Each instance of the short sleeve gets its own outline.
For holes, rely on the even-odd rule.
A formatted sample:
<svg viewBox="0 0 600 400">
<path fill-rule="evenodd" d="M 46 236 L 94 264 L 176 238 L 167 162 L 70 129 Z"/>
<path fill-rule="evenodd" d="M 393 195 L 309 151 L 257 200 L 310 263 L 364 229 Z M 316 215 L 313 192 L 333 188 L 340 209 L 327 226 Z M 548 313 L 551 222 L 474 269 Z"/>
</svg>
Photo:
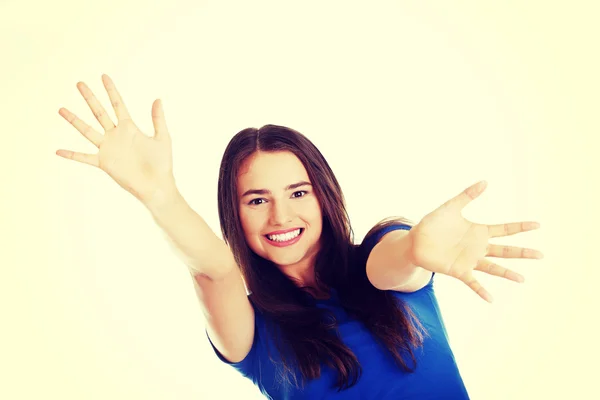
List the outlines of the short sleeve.
<svg viewBox="0 0 600 400">
<path fill-rule="evenodd" d="M 224 357 L 214 345 L 211 340 L 207 330 L 205 328 L 206 335 L 211 346 L 219 360 L 228 365 L 229 365 L 246 377 L 256 383 L 256 370 L 257 360 L 259 356 L 261 344 L 260 336 L 261 336 L 262 319 L 259 313 L 255 311 L 255 328 L 253 342 L 250 351 L 243 360 L 235 363 L 231 362 Z"/>
<path fill-rule="evenodd" d="M 395 230 L 410 230 L 411 226 L 403 224 L 392 224 L 384 227 L 378 230 L 364 239 L 361 245 L 361 253 L 365 262 L 372 250 L 385 234 Z M 433 286 L 435 273 L 432 273 L 430 279 L 426 285 L 417 292 L 426 291 L 433 291 Z M 410 293 L 416 293 L 415 291 Z"/>
<path fill-rule="evenodd" d="M 383 227 L 372 234 L 367 236 L 363 241 L 361 245 L 361 252 L 366 258 L 371 251 L 384 235 L 392 231 L 397 230 L 410 230 L 411 226 L 403 224 L 394 224 Z"/>
</svg>

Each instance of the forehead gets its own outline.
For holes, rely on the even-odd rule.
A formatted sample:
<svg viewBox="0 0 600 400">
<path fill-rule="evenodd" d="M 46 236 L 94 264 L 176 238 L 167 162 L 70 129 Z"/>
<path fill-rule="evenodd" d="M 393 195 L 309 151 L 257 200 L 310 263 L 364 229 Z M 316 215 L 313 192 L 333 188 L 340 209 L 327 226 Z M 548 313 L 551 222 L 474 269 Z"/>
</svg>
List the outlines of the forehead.
<svg viewBox="0 0 600 400">
<path fill-rule="evenodd" d="M 249 189 L 266 189 L 279 190 L 292 183 L 295 183 L 301 180 L 309 181 L 309 177 L 305 168 L 301 161 L 293 153 L 286 151 L 278 152 L 257 152 L 244 161 L 241 167 L 237 178 L 238 182 L 238 190 L 242 192 Z"/>
</svg>

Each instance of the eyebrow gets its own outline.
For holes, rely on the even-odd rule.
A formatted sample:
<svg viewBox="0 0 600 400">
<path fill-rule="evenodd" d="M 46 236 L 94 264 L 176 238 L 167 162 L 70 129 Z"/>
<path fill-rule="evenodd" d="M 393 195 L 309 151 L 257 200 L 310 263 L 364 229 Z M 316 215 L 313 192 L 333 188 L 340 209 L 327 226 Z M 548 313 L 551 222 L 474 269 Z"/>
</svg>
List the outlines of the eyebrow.
<svg viewBox="0 0 600 400">
<path fill-rule="evenodd" d="M 242 198 L 253 194 L 261 195 L 272 194 L 272 192 L 266 189 L 251 189 L 249 190 L 248 190 L 241 196 Z M 286 191 L 298 188 L 298 187 L 307 186 L 312 186 L 310 182 L 305 181 L 301 181 L 296 183 L 288 185 L 285 189 Z"/>
</svg>

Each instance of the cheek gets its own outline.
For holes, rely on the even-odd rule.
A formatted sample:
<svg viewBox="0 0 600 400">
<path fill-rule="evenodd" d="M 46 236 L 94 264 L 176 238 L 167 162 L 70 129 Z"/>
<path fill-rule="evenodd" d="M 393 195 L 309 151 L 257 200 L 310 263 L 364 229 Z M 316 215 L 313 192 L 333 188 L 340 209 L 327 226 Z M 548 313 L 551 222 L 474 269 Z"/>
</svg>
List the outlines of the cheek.
<svg viewBox="0 0 600 400">
<path fill-rule="evenodd" d="M 247 238 L 252 236 L 261 231 L 263 223 L 262 217 L 259 213 L 253 212 L 250 213 L 241 211 L 240 214 L 240 219 L 241 223 L 244 233 Z"/>
<path fill-rule="evenodd" d="M 309 219 L 313 221 L 313 224 L 319 222 L 321 222 L 322 218 L 322 213 L 318 202 L 316 199 L 307 204 L 304 208 L 304 213 Z"/>
</svg>

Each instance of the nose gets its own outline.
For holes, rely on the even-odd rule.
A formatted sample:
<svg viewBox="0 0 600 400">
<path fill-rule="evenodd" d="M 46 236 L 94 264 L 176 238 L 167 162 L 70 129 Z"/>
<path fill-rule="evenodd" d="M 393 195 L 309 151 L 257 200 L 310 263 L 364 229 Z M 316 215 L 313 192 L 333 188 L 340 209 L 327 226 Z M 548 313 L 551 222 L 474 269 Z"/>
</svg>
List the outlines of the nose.
<svg viewBox="0 0 600 400">
<path fill-rule="evenodd" d="M 271 223 L 274 225 L 284 225 L 291 220 L 291 210 L 289 205 L 285 202 L 275 202 L 272 207 L 271 212 Z"/>
</svg>

